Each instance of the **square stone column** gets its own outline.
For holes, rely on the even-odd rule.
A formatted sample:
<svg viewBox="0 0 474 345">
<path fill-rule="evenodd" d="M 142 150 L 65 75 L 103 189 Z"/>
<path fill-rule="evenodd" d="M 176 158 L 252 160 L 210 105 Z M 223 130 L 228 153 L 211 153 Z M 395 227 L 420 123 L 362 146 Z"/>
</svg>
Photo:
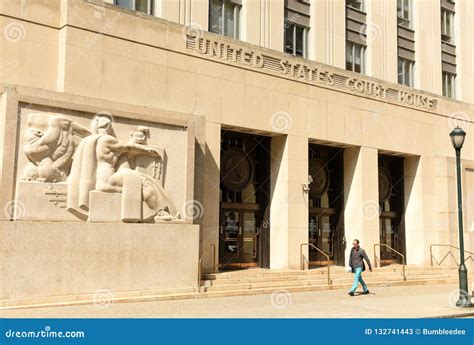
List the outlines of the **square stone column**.
<svg viewBox="0 0 474 345">
<path fill-rule="evenodd" d="M 154 4 L 155 11 L 154 15 L 161 18 L 185 25 L 190 25 L 197 29 L 208 31 L 209 4 L 209 0 L 201 0 L 197 1 L 187 0 L 152 0 L 156 2 Z"/>
<path fill-rule="evenodd" d="M 15 205 L 14 200 L 15 180 L 14 173 L 15 175 L 16 148 L 18 120 L 18 95 L 15 89 L 7 89 L 0 97 L 0 137 L 2 141 L 0 147 L 0 184 L 1 188 L 0 199 L 0 220 L 10 220 L 13 215 L 12 213 L 16 207 L 22 207 L 22 205 Z M 20 147 L 20 154 L 24 154 Z"/>
<path fill-rule="evenodd" d="M 413 87 L 438 94 L 442 94 L 442 80 L 441 45 L 440 40 L 441 34 L 440 11 L 440 1 L 412 1 L 413 9 L 413 25 L 415 29 L 415 40 L 416 44 L 415 57 L 417 63 L 414 74 L 415 83 Z"/>
<path fill-rule="evenodd" d="M 217 271 L 219 258 L 218 256 L 219 240 L 219 204 L 220 182 L 220 162 L 221 140 L 221 125 L 213 122 L 206 122 L 205 137 L 205 150 L 202 158 L 204 161 L 202 171 L 196 171 L 196 179 L 195 184 L 202 184 L 202 205 L 196 203 L 195 208 L 195 212 L 202 212 L 202 218 L 200 219 L 201 227 L 201 247 L 200 254 L 203 259 L 202 265 L 203 273 L 209 273 L 214 271 L 214 267 Z M 198 161 L 196 166 L 199 166 Z"/>
<path fill-rule="evenodd" d="M 300 244 L 308 242 L 308 200 L 307 193 L 303 191 L 303 184 L 308 182 L 308 138 L 299 136 L 290 135 L 271 138 L 271 162 L 270 213 L 270 269 L 282 269 L 286 268 L 295 269 L 300 269 Z M 304 253 L 307 257 L 308 248 L 305 248 Z"/>
<path fill-rule="evenodd" d="M 311 13 L 310 19 L 311 29 L 309 32 L 309 58 L 326 64 L 345 69 L 346 24 L 345 23 L 346 12 L 345 1 L 311 1 L 310 11 Z"/>
<path fill-rule="evenodd" d="M 431 157 L 406 157 L 404 161 L 404 196 L 405 210 L 404 214 L 405 232 L 406 254 L 407 264 L 425 265 L 430 263 L 429 252 L 430 244 L 437 243 L 438 238 L 436 228 L 436 222 L 435 205 L 436 199 L 435 192 L 434 159 Z"/>
<path fill-rule="evenodd" d="M 344 198 L 345 204 L 344 217 L 346 245 L 345 263 L 347 264 L 353 239 L 359 239 L 361 247 L 365 249 L 373 265 L 374 265 L 374 244 L 379 243 L 379 222 L 378 173 L 378 149 L 366 147 L 354 148 L 351 147 L 344 150 Z"/>
<path fill-rule="evenodd" d="M 397 65 L 398 61 L 397 38 L 397 1 L 376 0 L 366 1 L 367 9 L 367 25 L 366 29 L 367 37 L 367 75 L 395 83 L 398 83 L 398 76 Z"/>
<path fill-rule="evenodd" d="M 279 51 L 283 51 L 284 43 L 283 23 L 284 19 L 284 0 L 263 0 L 262 3 L 264 7 L 262 12 L 263 18 L 261 15 L 262 31 L 263 36 L 262 38 L 264 47 L 272 49 Z"/>
</svg>

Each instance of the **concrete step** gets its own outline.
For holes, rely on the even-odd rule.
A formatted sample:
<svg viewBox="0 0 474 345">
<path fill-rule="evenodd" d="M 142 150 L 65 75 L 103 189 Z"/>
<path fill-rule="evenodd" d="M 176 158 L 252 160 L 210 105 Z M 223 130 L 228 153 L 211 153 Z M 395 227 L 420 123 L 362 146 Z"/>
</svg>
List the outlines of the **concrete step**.
<svg viewBox="0 0 474 345">
<path fill-rule="evenodd" d="M 204 279 L 209 280 L 218 279 L 248 278 L 261 277 L 266 277 L 270 276 L 274 277 L 281 276 L 295 276 L 316 275 L 318 274 L 323 275 L 327 274 L 327 268 L 316 268 L 318 269 L 304 270 L 279 270 L 257 269 L 242 270 L 229 272 L 224 272 L 208 274 L 204 274 Z M 428 272 L 439 273 L 448 271 L 457 270 L 456 268 L 436 267 L 429 267 L 406 266 L 406 272 L 415 274 L 419 272 Z M 393 265 L 389 267 L 375 268 L 374 272 L 386 273 L 395 272 L 402 272 L 402 265 Z M 332 266 L 331 269 L 331 275 L 347 273 L 344 267 Z"/>
<path fill-rule="evenodd" d="M 208 275 L 214 278 L 203 283 L 212 285 L 198 289 L 193 287 L 179 289 L 152 289 L 137 291 L 114 291 L 111 302 L 116 303 L 173 300 L 263 294 L 270 294 L 276 291 L 300 292 L 339 289 L 348 289 L 353 280 L 352 274 L 346 273 L 343 267 L 331 267 L 332 285 L 327 284 L 326 268 L 306 271 L 294 270 L 253 270 L 250 275 L 241 271 L 227 272 Z M 393 265 L 392 266 L 375 269 L 373 273 L 368 273 L 363 276 L 370 288 L 409 285 L 423 285 L 454 284 L 458 283 L 457 269 L 453 268 L 435 267 L 407 266 L 407 281 L 403 281 L 401 274 L 401 265 Z M 0 309 L 43 307 L 85 304 L 92 304 L 97 296 L 93 294 L 85 294 L 81 295 L 40 297 L 33 299 L 0 301 Z M 474 275 L 470 274 L 470 281 L 474 280 Z"/>
<path fill-rule="evenodd" d="M 334 284 L 330 286 L 324 285 L 290 286 L 282 288 L 277 288 L 273 287 L 248 289 L 202 292 L 190 292 L 170 294 L 154 294 L 149 290 L 150 295 L 146 294 L 142 294 L 134 296 L 127 296 L 123 295 L 117 296 L 112 303 L 142 302 L 153 301 L 178 300 L 238 296 L 248 295 L 269 294 L 277 292 L 283 293 L 316 291 L 342 289 L 348 289 L 347 284 Z M 92 304 L 93 302 L 92 295 L 88 298 L 70 300 L 66 300 L 46 301 L 29 304 L 25 304 L 21 302 L 2 306 L 1 309 L 9 309 L 62 306 Z M 378 282 L 371 283 L 370 288 L 393 286 L 416 285 L 423 285 L 452 284 L 457 283 L 457 279 L 434 279 L 430 280 L 422 280 L 404 281 L 400 280 L 396 281 Z"/>
<path fill-rule="evenodd" d="M 327 279 L 327 271 L 323 272 L 315 272 L 299 271 L 295 272 L 293 271 L 286 274 L 282 274 L 279 272 L 276 274 L 266 273 L 268 274 L 246 275 L 237 274 L 235 275 L 230 275 L 227 273 L 206 274 L 203 281 L 209 281 L 213 283 L 213 285 L 222 284 L 244 283 L 285 280 L 288 281 L 295 280 L 318 279 Z M 434 270 L 429 269 L 427 270 L 406 270 L 406 276 L 415 278 L 430 275 L 440 276 L 457 274 L 457 270 L 450 269 Z M 402 277 L 402 270 L 387 270 L 375 269 L 372 273 L 366 272 L 366 277 L 369 276 L 385 277 L 390 278 L 396 276 Z M 331 271 L 331 279 L 342 279 L 350 277 L 352 280 L 352 274 L 342 271 Z"/>
<path fill-rule="evenodd" d="M 206 297 L 222 297 L 248 295 L 265 294 L 271 294 L 279 291 L 284 293 L 289 292 L 303 292 L 327 290 L 342 289 L 348 289 L 348 284 L 334 284 L 332 285 L 309 285 L 297 286 L 271 287 L 248 289 L 240 289 L 230 290 L 212 291 L 204 292 L 200 294 Z M 389 281 L 374 282 L 370 284 L 369 288 L 396 286 L 423 285 L 452 284 L 458 283 L 457 277 L 456 279 L 437 279 L 416 280 L 406 281 L 401 280 Z"/>
<path fill-rule="evenodd" d="M 105 290 L 87 294 L 49 296 L 29 298 L 23 298 L 7 300 L 0 300 L 0 309 L 31 308 L 35 307 L 72 305 L 98 303 L 104 305 L 114 303 L 117 301 L 140 300 L 145 299 L 151 296 L 168 296 L 172 299 L 182 296 L 197 294 L 199 290 L 197 287 L 189 287 L 185 288 L 162 288 L 126 291 L 113 291 Z"/>
<path fill-rule="evenodd" d="M 283 275 L 270 275 L 251 277 L 225 277 L 215 276 L 210 279 L 203 280 L 209 285 L 233 284 L 244 283 L 261 282 L 284 281 L 312 280 L 317 279 L 327 280 L 327 272 L 324 274 L 317 274 Z M 432 275 L 435 276 L 446 276 L 457 275 L 457 271 L 451 270 L 447 270 L 445 271 L 435 272 L 427 271 L 407 272 L 406 276 L 409 278 L 421 278 Z M 364 277 L 372 277 L 372 276 L 389 278 L 398 277 L 402 277 L 402 272 L 385 272 L 375 271 L 371 273 L 367 272 Z M 332 272 L 330 276 L 333 279 L 353 279 L 352 274 L 345 272 L 340 272 L 336 273 Z"/>
<path fill-rule="evenodd" d="M 311 286 L 316 285 L 327 286 L 327 279 L 314 279 L 309 280 L 300 280 L 282 281 L 260 282 L 229 284 L 207 285 L 203 286 L 204 291 L 210 292 L 213 291 L 220 291 L 243 290 L 248 289 L 271 288 L 284 288 L 288 287 Z M 454 275 L 439 276 L 431 275 L 418 278 L 407 278 L 407 282 L 418 281 L 449 280 L 456 280 L 458 276 Z M 402 277 L 393 277 L 389 278 L 383 277 L 363 277 L 367 284 L 371 285 L 375 283 L 386 283 L 390 282 L 403 281 Z M 341 284 L 349 287 L 353 282 L 353 278 L 347 278 L 345 279 L 332 279 L 332 284 L 335 285 Z"/>
<path fill-rule="evenodd" d="M 207 280 L 202 282 L 202 286 L 211 286 L 215 287 L 224 286 L 222 287 L 231 286 L 244 285 L 267 284 L 281 284 L 285 285 L 300 284 L 304 284 L 307 282 L 317 281 L 327 285 L 327 276 L 321 277 L 315 276 L 317 277 L 289 277 L 288 279 L 284 279 L 276 277 L 269 277 L 265 278 L 261 277 L 252 279 L 236 279 L 214 280 Z M 437 278 L 456 278 L 458 275 L 454 272 L 450 273 L 440 274 L 435 275 L 433 274 L 421 274 L 407 276 L 407 280 L 417 280 Z M 364 275 L 364 280 L 368 282 L 373 281 L 402 280 L 402 275 L 396 275 L 382 276 L 374 274 Z M 334 283 L 349 283 L 353 281 L 353 276 L 347 274 L 344 276 L 331 276 L 331 281 Z"/>
</svg>

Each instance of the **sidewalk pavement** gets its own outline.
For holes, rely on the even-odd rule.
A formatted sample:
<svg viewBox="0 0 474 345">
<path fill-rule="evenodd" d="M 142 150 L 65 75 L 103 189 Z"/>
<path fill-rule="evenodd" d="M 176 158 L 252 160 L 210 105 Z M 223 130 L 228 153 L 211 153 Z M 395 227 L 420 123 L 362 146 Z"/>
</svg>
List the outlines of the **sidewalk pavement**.
<svg viewBox="0 0 474 345">
<path fill-rule="evenodd" d="M 469 315 L 474 316 L 474 308 L 468 309 L 456 308 L 455 303 L 457 299 L 457 285 L 426 285 L 418 286 L 379 287 L 371 289 L 371 294 L 349 297 L 346 290 L 337 290 L 291 293 L 281 290 L 275 290 L 274 294 L 242 296 L 218 298 L 207 298 L 151 302 L 111 303 L 96 305 L 86 305 L 7 310 L 0 310 L 1 318 L 152 318 L 314 318 L 408 318 L 431 317 L 459 317 Z"/>
</svg>

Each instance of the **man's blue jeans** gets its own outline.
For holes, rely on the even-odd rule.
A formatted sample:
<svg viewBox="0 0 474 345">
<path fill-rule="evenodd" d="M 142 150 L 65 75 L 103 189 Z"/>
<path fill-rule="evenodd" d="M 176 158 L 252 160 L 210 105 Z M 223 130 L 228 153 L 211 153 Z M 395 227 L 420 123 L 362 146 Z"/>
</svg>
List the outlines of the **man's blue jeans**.
<svg viewBox="0 0 474 345">
<path fill-rule="evenodd" d="M 362 277 L 362 273 L 363 269 L 362 267 L 357 267 L 354 269 L 355 273 L 354 278 L 354 282 L 350 290 L 350 292 L 355 292 L 355 291 L 357 288 L 359 283 L 362 285 L 363 289 L 364 292 L 369 290 L 368 289 L 367 286 L 364 281 Z"/>
</svg>

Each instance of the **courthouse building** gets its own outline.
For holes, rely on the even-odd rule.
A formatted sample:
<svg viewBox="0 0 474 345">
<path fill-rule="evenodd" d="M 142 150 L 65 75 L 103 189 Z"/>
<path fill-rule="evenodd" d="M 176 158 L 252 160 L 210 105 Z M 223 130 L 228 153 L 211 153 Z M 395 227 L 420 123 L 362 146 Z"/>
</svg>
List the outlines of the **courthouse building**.
<svg viewBox="0 0 474 345">
<path fill-rule="evenodd" d="M 429 246 L 436 244 L 458 246 L 455 155 L 448 133 L 459 124 L 467 133 L 462 153 L 462 182 L 466 250 L 474 251 L 474 133 L 471 126 L 474 114 L 474 0 L 5 0 L 0 2 L 1 183 L 0 242 L 1 300 L 94 292 L 100 288 L 124 291 L 156 287 L 177 289 L 195 284 L 200 266 L 204 273 L 255 267 L 270 269 L 301 269 L 301 262 L 312 267 L 345 264 L 353 239 L 358 238 L 370 257 L 384 264 L 400 263 L 403 254 L 408 265 L 429 265 L 432 258 L 440 261 L 450 248 Z"/>
</svg>

